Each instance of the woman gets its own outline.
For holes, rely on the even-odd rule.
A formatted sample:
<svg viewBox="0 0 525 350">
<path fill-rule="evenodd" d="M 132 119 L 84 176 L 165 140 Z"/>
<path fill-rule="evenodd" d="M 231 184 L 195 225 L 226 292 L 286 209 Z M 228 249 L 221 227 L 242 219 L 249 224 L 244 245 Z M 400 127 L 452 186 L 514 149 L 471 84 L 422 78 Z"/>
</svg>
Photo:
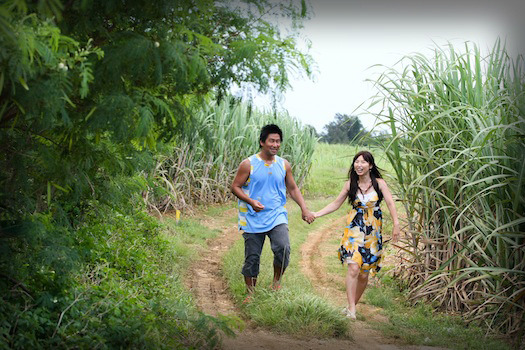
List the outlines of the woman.
<svg viewBox="0 0 525 350">
<path fill-rule="evenodd" d="M 335 200 L 319 211 L 314 213 L 315 218 L 331 213 L 339 209 L 347 197 L 352 209 L 349 214 L 340 247 L 338 251 L 339 258 L 343 264 L 347 264 L 348 269 L 345 281 L 347 293 L 348 306 L 343 309 L 343 313 L 349 318 L 356 319 L 356 305 L 360 299 L 367 285 L 369 272 L 374 274 L 380 270 L 382 257 L 382 238 L 381 234 L 382 222 L 382 214 L 379 204 L 384 199 L 390 212 L 394 224 L 392 238 L 394 242 L 398 241 L 400 229 L 394 201 L 386 183 L 381 177 L 379 170 L 375 164 L 373 156 L 369 151 L 361 151 L 355 155 L 349 173 L 349 180 L 345 183 L 341 192 Z"/>
</svg>

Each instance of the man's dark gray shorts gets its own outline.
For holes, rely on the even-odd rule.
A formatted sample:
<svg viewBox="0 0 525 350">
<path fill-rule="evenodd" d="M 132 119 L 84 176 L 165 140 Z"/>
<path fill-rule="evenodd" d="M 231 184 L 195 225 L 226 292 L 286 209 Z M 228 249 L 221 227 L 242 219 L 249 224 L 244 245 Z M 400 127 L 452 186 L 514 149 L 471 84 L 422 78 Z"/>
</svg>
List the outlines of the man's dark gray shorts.
<svg viewBox="0 0 525 350">
<path fill-rule="evenodd" d="M 289 265 L 290 247 L 288 224 L 281 224 L 276 226 L 268 232 L 260 233 L 243 233 L 243 236 L 245 244 L 245 260 L 242 270 L 242 274 L 247 277 L 257 277 L 259 273 L 260 258 L 266 236 L 269 237 L 271 244 L 271 248 L 274 254 L 274 266 L 282 267 L 283 271 Z"/>
</svg>

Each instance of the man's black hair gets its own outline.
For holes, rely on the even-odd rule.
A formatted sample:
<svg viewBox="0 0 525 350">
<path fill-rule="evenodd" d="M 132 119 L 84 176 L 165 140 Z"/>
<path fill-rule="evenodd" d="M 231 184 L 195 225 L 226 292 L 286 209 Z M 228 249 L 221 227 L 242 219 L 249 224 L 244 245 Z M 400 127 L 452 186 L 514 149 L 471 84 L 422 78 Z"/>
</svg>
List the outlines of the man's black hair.
<svg viewBox="0 0 525 350">
<path fill-rule="evenodd" d="M 269 124 L 262 127 L 259 140 L 263 143 L 265 142 L 269 135 L 270 134 L 275 133 L 279 134 L 282 143 L 283 140 L 282 131 L 277 125 L 273 124 Z M 260 149 L 261 147 L 260 143 L 259 142 Z"/>
</svg>

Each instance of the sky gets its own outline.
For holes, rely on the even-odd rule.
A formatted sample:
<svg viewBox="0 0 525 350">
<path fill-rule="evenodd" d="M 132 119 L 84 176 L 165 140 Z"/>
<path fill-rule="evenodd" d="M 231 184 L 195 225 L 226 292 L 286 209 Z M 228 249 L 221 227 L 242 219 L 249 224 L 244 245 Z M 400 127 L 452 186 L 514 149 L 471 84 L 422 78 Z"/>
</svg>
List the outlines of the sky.
<svg viewBox="0 0 525 350">
<path fill-rule="evenodd" d="M 300 36 L 311 41 L 310 53 L 317 65 L 314 80 L 297 76 L 291 79 L 292 88 L 278 101 L 278 108 L 287 110 L 289 114 L 305 124 L 314 126 L 318 132 L 322 132 L 325 125 L 334 120 L 336 113 L 358 115 L 365 129 L 370 130 L 375 126 L 375 117 L 364 108 L 376 92 L 372 83 L 366 81 L 375 79 L 385 68 L 371 66 L 380 65 L 391 67 L 404 56 L 417 52 L 430 55 L 436 44 L 443 45 L 449 42 L 462 49 L 465 41 L 475 42 L 483 53 L 487 53 L 498 37 L 507 42 L 507 48 L 512 57 L 525 51 L 519 35 L 525 32 L 522 18 L 525 13 L 525 1 L 505 0 L 494 1 L 454 0 L 310 0 L 310 5 L 313 10 L 313 17 L 305 22 Z M 262 109 L 270 108 L 271 104 L 268 97 L 258 96 L 254 103 Z"/>
</svg>

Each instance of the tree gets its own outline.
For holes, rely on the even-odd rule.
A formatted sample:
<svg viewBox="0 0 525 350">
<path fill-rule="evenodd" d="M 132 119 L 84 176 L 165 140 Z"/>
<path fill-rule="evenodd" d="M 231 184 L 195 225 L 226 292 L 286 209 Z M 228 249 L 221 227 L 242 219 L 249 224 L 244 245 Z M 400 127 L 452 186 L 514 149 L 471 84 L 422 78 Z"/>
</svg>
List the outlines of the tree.
<svg viewBox="0 0 525 350">
<path fill-rule="evenodd" d="M 296 22 L 307 15 L 304 1 L 284 4 L 265 1 L 160 0 L 153 5 L 144 0 L 73 0 L 63 3 L 59 0 L 21 1 L 10 0 L 3 3 L 0 9 L 0 92 L 0 164 L 1 202 L 4 207 L 3 219 L 19 217 L 22 212 L 47 210 L 52 200 L 79 201 L 99 196 L 110 176 L 140 169 L 138 162 L 159 143 L 171 140 L 191 118 L 191 110 L 207 98 L 212 91 L 219 99 L 232 84 L 251 84 L 263 92 L 271 88 L 284 92 L 288 86 L 288 70 L 293 69 L 310 73 L 310 57 L 296 49 L 294 35 L 284 36 L 266 18 L 273 13 L 291 17 Z"/>
<path fill-rule="evenodd" d="M 356 116 L 349 116 L 345 114 L 336 113 L 335 120 L 331 122 L 324 126 L 325 132 L 321 136 L 321 140 L 328 143 L 343 143 L 358 142 L 363 135 L 364 135 L 365 131 L 358 117 Z"/>
<path fill-rule="evenodd" d="M 310 57 L 295 48 L 295 33 L 284 37 L 267 17 L 277 12 L 298 22 L 307 15 L 304 1 L 277 2 L 263 1 L 162 0 L 151 2 L 140 0 L 5 0 L 0 3 L 0 293 L 0 312 L 3 322 L 1 340 L 8 336 L 12 344 L 33 349 L 37 340 L 40 347 L 100 347 L 56 343 L 63 311 L 68 310 L 67 318 L 90 313 L 90 305 L 102 304 L 95 294 L 84 295 L 79 303 L 74 293 L 80 288 L 72 276 L 79 271 L 90 271 L 102 260 L 112 259 L 114 254 L 95 244 L 113 233 L 106 218 L 129 219 L 134 211 L 132 202 L 146 186 L 144 177 L 136 175 L 152 166 L 152 154 L 184 130 L 183 126 L 191 121 L 192 111 L 214 96 L 221 98 L 232 84 L 250 84 L 261 91 L 288 89 L 288 73 L 290 69 L 310 73 Z M 160 244 L 152 229 L 141 231 L 146 219 L 136 219 L 135 232 L 153 246 Z M 81 322 L 62 322 L 79 331 L 71 331 L 76 338 L 85 331 Z M 145 255 L 144 247 L 137 245 L 123 250 Z M 125 323 L 128 317 L 138 317 L 129 310 L 117 319 Z M 122 229 L 123 241 L 133 234 Z M 135 259 L 124 260 L 133 266 Z M 66 333 L 61 339 L 71 341 Z"/>
</svg>

